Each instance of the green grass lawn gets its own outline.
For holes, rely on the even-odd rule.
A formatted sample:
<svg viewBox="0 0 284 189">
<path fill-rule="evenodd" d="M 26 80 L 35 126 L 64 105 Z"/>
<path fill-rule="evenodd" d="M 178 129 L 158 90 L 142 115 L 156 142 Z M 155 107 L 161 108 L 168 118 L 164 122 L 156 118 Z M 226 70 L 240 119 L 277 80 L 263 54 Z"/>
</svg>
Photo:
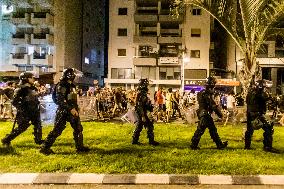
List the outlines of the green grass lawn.
<svg viewBox="0 0 284 189">
<path fill-rule="evenodd" d="M 284 174 L 284 153 L 278 154 L 267 153 L 262 150 L 262 138 L 263 130 L 255 131 L 252 144 L 253 150 L 248 151 L 243 149 L 245 143 L 241 139 L 243 130 L 242 126 L 234 126 L 218 127 L 218 131 L 222 140 L 228 140 L 229 144 L 228 148 L 224 150 L 217 150 L 215 144 L 210 138 L 208 130 L 205 133 L 200 142 L 201 150 L 194 151 L 189 148 L 190 140 L 196 127 L 183 124 L 155 124 L 155 130 L 156 140 L 162 144 L 157 147 L 149 146 L 145 130 L 141 133 L 140 140 L 144 145 L 139 146 L 131 144 L 132 137 L 133 126 L 129 124 L 107 123 L 87 122 L 83 124 L 85 145 L 91 147 L 91 152 L 84 154 L 76 154 L 71 128 L 69 124 L 63 133 L 56 141 L 52 148 L 56 153 L 55 155 L 45 156 L 39 152 L 39 147 L 33 142 L 32 127 L 13 141 L 11 149 L 4 148 L 0 144 L 0 172 L 68 172 L 91 173 L 114 173 L 118 174 L 127 173 L 148 173 L 189 174 L 228 174 L 239 175 L 262 174 Z M 275 127 L 274 140 L 273 146 L 284 152 L 284 127 Z M 12 122 L 0 122 L 0 138 L 2 138 L 12 129 Z M 43 136 L 46 137 L 52 126 L 45 126 L 43 130 Z"/>
</svg>

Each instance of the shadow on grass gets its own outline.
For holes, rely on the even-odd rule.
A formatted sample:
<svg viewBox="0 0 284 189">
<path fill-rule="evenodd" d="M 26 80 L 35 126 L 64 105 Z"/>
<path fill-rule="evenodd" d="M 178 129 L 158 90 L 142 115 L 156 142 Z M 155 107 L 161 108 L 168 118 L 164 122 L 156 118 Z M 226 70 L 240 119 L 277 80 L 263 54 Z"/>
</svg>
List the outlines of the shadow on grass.
<svg viewBox="0 0 284 189">
<path fill-rule="evenodd" d="M 117 148 L 108 150 L 97 148 L 91 148 L 89 152 L 76 152 L 76 151 L 75 147 L 74 149 L 69 151 L 65 151 L 57 152 L 54 150 L 55 151 L 55 155 L 66 155 L 75 154 L 88 155 L 92 154 L 103 155 L 107 155 L 124 154 L 138 154 L 142 152 L 148 152 L 159 151 L 153 148 L 147 148 L 143 149 L 134 147 L 125 147 L 123 148 Z"/>
<path fill-rule="evenodd" d="M 11 154 L 14 155 L 18 155 L 18 154 L 13 147 L 8 147 L 4 148 L 0 147 L 0 156 L 11 155 Z"/>
</svg>

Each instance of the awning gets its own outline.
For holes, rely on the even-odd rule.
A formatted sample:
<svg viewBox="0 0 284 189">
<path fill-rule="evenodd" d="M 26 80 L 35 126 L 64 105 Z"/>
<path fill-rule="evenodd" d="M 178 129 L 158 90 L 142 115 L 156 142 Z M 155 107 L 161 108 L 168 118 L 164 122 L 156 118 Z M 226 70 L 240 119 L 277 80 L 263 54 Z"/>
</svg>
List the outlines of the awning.
<svg viewBox="0 0 284 189">
<path fill-rule="evenodd" d="M 230 79 L 217 79 L 217 81 L 216 85 L 223 86 L 240 86 L 240 82 L 239 81 L 235 81 Z"/>
</svg>

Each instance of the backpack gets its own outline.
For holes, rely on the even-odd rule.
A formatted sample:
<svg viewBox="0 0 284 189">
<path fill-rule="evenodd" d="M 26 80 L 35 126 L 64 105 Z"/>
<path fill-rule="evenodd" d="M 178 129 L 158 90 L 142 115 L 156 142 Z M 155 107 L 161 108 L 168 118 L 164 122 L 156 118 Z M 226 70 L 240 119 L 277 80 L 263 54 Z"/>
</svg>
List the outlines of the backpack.
<svg viewBox="0 0 284 189">
<path fill-rule="evenodd" d="M 57 91 L 56 93 L 57 89 L 57 85 L 59 84 L 56 84 L 53 88 L 52 93 L 52 97 L 53 101 L 57 106 L 58 104 Z"/>
</svg>

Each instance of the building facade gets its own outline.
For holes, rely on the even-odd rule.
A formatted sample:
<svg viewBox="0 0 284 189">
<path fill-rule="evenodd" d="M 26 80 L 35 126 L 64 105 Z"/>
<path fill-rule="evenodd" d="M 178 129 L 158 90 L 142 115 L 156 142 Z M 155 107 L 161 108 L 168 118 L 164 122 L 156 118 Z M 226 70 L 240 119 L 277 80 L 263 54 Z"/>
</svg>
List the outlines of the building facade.
<svg viewBox="0 0 284 189">
<path fill-rule="evenodd" d="M 33 72 L 37 75 L 46 75 L 51 78 L 55 71 L 53 67 L 54 59 L 53 60 L 54 50 L 54 21 L 53 2 L 49 1 L 39 4 L 32 1 L 30 3 L 26 2 L 20 3 L 16 6 L 2 4 L 1 21 L 3 27 L 6 31 L 1 30 L 1 37 L 6 36 L 5 42 L 1 44 L 1 53 L 2 53 L 0 65 L 1 75 L 8 76 L 17 76 L 20 72 L 27 71 Z M 11 11 L 7 10 L 11 9 Z"/>
<path fill-rule="evenodd" d="M 22 71 L 29 71 L 35 73 L 43 83 L 49 83 L 58 82 L 64 69 L 73 67 L 83 72 L 84 76 L 77 81 L 83 85 L 92 85 L 95 78 L 103 85 L 104 68 L 105 64 L 104 51 L 105 45 L 105 16 L 105 0 L 80 0 L 76 1 L 72 0 L 38 0 L 24 1 L 11 5 L 8 8 L 12 7 L 12 10 L 8 10 L 6 4 L 2 4 L 1 15 L 1 49 L 0 76 L 17 77 Z"/>
<path fill-rule="evenodd" d="M 109 30 L 108 57 L 108 76 L 105 80 L 106 86 L 115 87 L 119 86 L 134 89 L 140 78 L 147 78 L 152 80 L 151 93 L 159 87 L 170 88 L 181 88 L 184 74 L 184 85 L 195 83 L 206 78 L 209 73 L 210 24 L 210 16 L 197 7 L 188 6 L 183 14 L 178 18 L 170 15 L 170 5 L 168 1 L 164 0 L 153 0 L 149 1 L 141 0 L 109 0 L 109 23 L 110 21 Z"/>
<path fill-rule="evenodd" d="M 273 35 L 273 37 L 266 38 L 266 40 L 260 49 L 257 55 L 257 60 L 261 68 L 262 78 L 269 80 L 273 82 L 273 86 L 271 88 L 271 92 L 274 94 L 278 93 L 279 94 L 284 94 L 284 40 L 283 36 L 279 35 Z M 235 44 L 232 38 L 227 35 L 227 53 L 228 51 L 227 58 L 227 69 L 232 70 L 237 73 L 241 70 L 243 56 L 239 49 Z M 271 32 L 275 32 L 278 33 L 284 31 L 284 16 L 275 26 Z"/>
<path fill-rule="evenodd" d="M 107 46 L 106 39 L 107 41 L 106 22 L 106 18 L 107 20 L 106 13 L 107 7 L 106 0 L 83 0 L 83 18 L 82 23 L 83 29 L 83 33 L 82 40 L 83 38 L 82 49 L 82 70 L 85 76 L 84 83 L 93 83 L 94 80 L 97 81 L 100 86 L 104 86 L 104 78 L 106 74 L 105 72 L 106 62 L 106 55 L 107 51 L 106 46 Z"/>
</svg>

